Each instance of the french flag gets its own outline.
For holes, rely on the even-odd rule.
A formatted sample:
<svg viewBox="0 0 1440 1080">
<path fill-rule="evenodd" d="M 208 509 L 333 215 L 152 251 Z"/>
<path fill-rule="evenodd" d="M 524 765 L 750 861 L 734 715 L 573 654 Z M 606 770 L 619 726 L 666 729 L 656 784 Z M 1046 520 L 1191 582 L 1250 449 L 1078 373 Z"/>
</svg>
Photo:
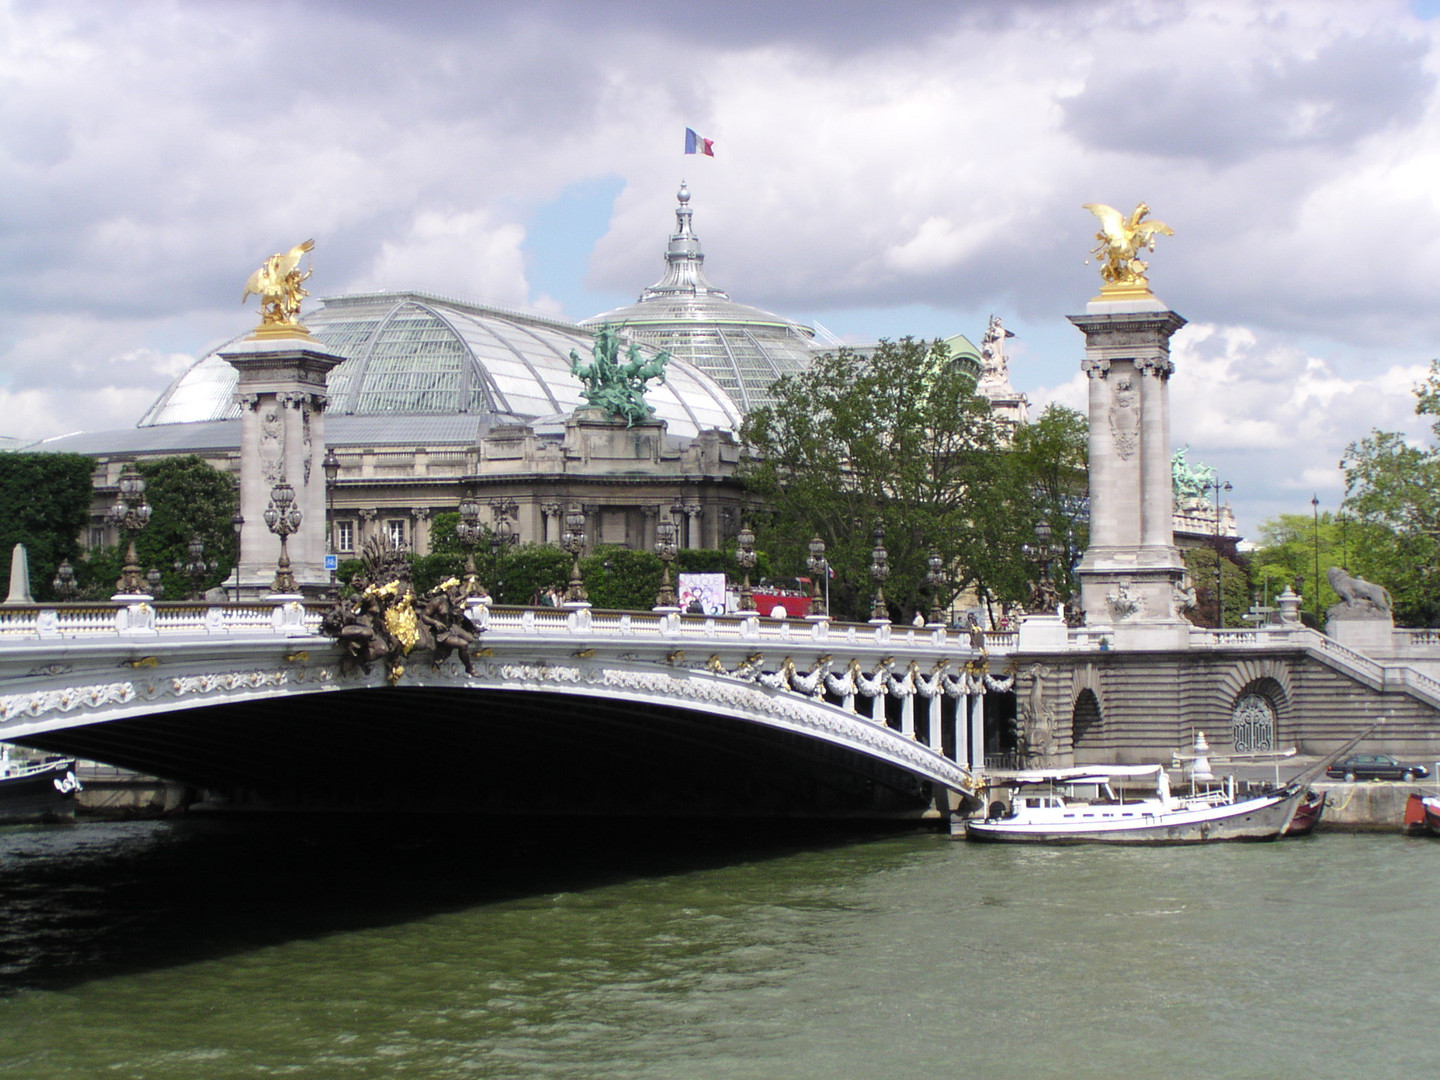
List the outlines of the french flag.
<svg viewBox="0 0 1440 1080">
<path fill-rule="evenodd" d="M 694 130 L 686 127 L 684 154 L 698 154 L 714 157 L 713 144 L 712 140 L 699 136 Z"/>
</svg>

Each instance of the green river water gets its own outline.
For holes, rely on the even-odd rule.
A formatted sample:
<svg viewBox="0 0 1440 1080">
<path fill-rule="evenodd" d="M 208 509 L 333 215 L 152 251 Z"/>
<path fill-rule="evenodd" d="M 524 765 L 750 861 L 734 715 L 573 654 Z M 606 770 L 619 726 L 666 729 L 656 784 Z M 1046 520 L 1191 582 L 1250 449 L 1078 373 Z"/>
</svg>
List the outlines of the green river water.
<svg viewBox="0 0 1440 1080">
<path fill-rule="evenodd" d="M 219 1080 L 223 1078 L 843 1078 L 1118 1077 L 1425 1077 L 1439 1074 L 1440 937 L 1429 926 L 1440 866 L 1440 841 L 1323 833 L 1303 841 L 1144 850 L 975 846 L 930 834 L 713 836 L 706 830 L 643 834 L 580 822 L 564 832 L 513 832 L 482 842 L 472 832 L 351 823 L 136 823 L 0 829 L 0 1077 Z"/>
</svg>

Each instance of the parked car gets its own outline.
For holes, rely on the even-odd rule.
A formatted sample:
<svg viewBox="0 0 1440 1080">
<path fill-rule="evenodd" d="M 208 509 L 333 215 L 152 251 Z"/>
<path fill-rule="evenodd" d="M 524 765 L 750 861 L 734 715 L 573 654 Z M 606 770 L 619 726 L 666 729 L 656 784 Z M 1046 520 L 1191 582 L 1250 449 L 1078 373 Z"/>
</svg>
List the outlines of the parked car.
<svg viewBox="0 0 1440 1080">
<path fill-rule="evenodd" d="M 1406 763 L 1390 755 L 1360 754 L 1350 756 L 1331 765 L 1326 772 L 1327 777 L 1341 779 L 1350 782 L 1357 780 L 1399 780 L 1408 782 L 1429 776 L 1429 771 L 1425 765 Z"/>
</svg>

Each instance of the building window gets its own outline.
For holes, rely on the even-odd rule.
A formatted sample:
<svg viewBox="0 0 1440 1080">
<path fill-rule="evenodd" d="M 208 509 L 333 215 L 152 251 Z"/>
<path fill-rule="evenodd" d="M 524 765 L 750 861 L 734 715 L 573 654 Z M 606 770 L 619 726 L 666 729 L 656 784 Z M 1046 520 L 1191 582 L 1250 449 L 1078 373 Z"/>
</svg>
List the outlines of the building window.
<svg viewBox="0 0 1440 1080">
<path fill-rule="evenodd" d="M 386 523 L 390 545 L 396 549 L 402 549 L 406 547 L 406 519 L 389 519 Z"/>
<path fill-rule="evenodd" d="M 335 538 L 336 552 L 354 552 L 354 522 L 349 520 L 340 520 L 335 523 Z"/>
<path fill-rule="evenodd" d="M 106 531 L 104 527 L 92 527 L 89 530 L 89 536 L 88 549 L 93 550 L 98 550 L 106 547 Z"/>
</svg>

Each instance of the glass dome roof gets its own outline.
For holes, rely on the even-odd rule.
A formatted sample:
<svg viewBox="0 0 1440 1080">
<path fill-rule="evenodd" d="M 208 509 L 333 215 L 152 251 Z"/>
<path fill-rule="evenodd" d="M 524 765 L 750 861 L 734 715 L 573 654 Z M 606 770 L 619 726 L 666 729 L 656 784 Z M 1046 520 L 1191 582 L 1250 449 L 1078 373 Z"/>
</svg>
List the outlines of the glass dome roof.
<svg viewBox="0 0 1440 1080">
<path fill-rule="evenodd" d="M 593 332 L 569 323 L 418 293 L 367 294 L 325 299 L 319 309 L 302 316 L 313 337 L 346 359 L 329 376 L 330 415 L 374 416 L 471 414 L 527 421 L 569 413 L 583 403 L 580 382 L 570 372 L 571 349 L 588 359 L 593 345 Z M 667 365 L 665 382 L 648 390 L 646 398 L 673 435 L 692 436 L 707 428 L 736 429 L 741 419 L 735 403 L 716 382 L 678 356 Z M 171 384 L 139 422 L 140 427 L 238 418 L 240 409 L 231 400 L 238 372 L 217 354 L 241 341 L 239 337 L 204 356 Z"/>
<path fill-rule="evenodd" d="M 710 375 L 746 411 L 773 402 L 768 388 L 778 377 L 803 371 L 818 352 L 813 343 L 815 330 L 752 306 L 737 303 L 707 280 L 703 269 L 704 255 L 691 227 L 690 193 L 683 183 L 678 194 L 677 225 L 666 252 L 667 269 L 663 278 L 643 292 L 636 303 L 581 321 L 581 325 L 594 328 L 606 323 L 619 327 L 628 338 L 666 350 Z"/>
</svg>

